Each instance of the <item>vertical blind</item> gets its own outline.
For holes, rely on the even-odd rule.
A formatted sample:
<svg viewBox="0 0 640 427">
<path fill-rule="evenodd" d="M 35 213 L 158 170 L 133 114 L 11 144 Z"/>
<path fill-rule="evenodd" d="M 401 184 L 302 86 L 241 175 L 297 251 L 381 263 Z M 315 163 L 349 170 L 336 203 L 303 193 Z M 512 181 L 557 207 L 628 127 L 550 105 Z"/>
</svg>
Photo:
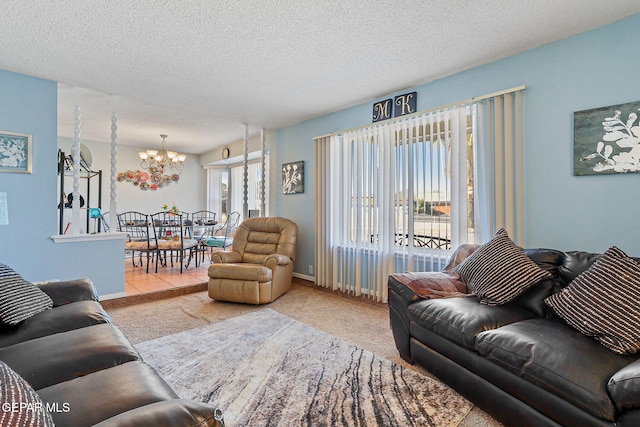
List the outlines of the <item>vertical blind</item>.
<svg viewBox="0 0 640 427">
<path fill-rule="evenodd" d="M 468 201 L 469 187 L 468 146 L 471 142 L 471 106 L 456 107 L 316 139 L 316 204 L 319 210 L 316 224 L 317 284 L 359 295 L 363 293 L 378 301 L 387 301 L 386 281 L 388 274 L 400 270 L 439 270 L 453 247 L 468 241 Z M 451 220 L 455 214 L 460 220 Z"/>
<path fill-rule="evenodd" d="M 476 127 L 477 153 L 478 164 L 475 170 L 475 190 L 478 204 L 475 217 L 475 232 L 479 241 L 483 242 L 488 240 L 497 229 L 504 228 L 515 243 L 521 245 L 525 245 L 524 216 L 524 176 L 523 153 L 523 94 L 521 89 L 488 98 L 476 103 L 477 113 Z"/>
<path fill-rule="evenodd" d="M 498 95 L 486 100 L 441 109 L 315 139 L 316 255 L 316 285 L 357 295 L 364 294 L 377 301 L 387 302 L 387 278 L 390 273 L 401 271 L 440 271 L 454 249 L 460 244 L 486 240 L 498 226 L 505 226 L 510 233 L 522 238 L 521 133 L 521 97 L 519 92 Z"/>
</svg>

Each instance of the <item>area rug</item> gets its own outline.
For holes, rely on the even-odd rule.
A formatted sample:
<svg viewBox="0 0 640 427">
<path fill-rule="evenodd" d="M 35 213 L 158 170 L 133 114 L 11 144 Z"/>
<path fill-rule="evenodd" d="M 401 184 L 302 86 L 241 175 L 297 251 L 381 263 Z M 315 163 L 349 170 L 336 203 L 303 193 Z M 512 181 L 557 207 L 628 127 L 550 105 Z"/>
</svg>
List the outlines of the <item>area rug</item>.
<svg viewBox="0 0 640 427">
<path fill-rule="evenodd" d="M 456 426 L 470 410 L 471 404 L 445 385 L 331 335 L 313 328 L 268 308 L 209 325 L 148 341 L 136 345 L 144 360 L 155 368 L 180 397 L 212 403 L 223 411 L 227 426 L 426 426 Z"/>
</svg>

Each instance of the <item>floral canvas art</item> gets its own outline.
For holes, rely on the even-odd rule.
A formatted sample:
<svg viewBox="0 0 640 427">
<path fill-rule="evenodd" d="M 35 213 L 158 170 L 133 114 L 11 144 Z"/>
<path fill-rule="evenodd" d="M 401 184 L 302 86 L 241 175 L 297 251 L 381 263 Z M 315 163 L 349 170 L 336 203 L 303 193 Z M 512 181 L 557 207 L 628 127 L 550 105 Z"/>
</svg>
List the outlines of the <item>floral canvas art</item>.
<svg viewBox="0 0 640 427">
<path fill-rule="evenodd" d="M 299 161 L 282 165 L 282 182 L 283 194 L 295 194 L 304 192 L 304 161 Z"/>
<path fill-rule="evenodd" d="M 24 134 L 0 131 L 0 172 L 8 172 L 31 173 L 32 159 L 32 136 L 28 134 Z"/>
<path fill-rule="evenodd" d="M 574 175 L 589 175 L 640 172 L 640 101 L 630 103 L 574 112 Z"/>
</svg>

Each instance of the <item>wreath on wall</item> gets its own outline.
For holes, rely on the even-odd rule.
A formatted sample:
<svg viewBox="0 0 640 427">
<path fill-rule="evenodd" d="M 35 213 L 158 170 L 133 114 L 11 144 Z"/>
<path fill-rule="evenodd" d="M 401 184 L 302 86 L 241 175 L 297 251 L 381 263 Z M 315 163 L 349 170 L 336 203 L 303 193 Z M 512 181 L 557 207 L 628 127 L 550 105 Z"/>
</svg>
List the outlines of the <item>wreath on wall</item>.
<svg viewBox="0 0 640 427">
<path fill-rule="evenodd" d="M 120 182 L 127 181 L 125 182 L 130 182 L 135 186 L 139 187 L 142 191 L 150 190 L 154 191 L 164 187 L 174 182 L 178 183 L 180 176 L 179 174 L 173 174 L 169 175 L 164 173 L 163 169 L 151 167 L 148 171 L 138 170 L 128 170 L 125 172 L 119 172 L 117 179 Z"/>
</svg>

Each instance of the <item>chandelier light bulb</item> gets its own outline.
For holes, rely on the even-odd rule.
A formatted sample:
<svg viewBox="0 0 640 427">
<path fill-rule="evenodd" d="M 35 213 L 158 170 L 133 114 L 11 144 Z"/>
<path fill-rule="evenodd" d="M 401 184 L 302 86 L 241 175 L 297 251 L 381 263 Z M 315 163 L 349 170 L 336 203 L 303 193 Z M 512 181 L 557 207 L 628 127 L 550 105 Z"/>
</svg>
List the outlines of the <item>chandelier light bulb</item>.
<svg viewBox="0 0 640 427">
<path fill-rule="evenodd" d="M 170 174 L 180 174 L 184 167 L 183 163 L 186 159 L 186 154 L 179 153 L 167 150 L 165 146 L 167 135 L 165 134 L 161 134 L 162 142 L 161 141 L 162 147 L 160 150 L 149 149 L 138 153 L 141 160 L 141 167 L 151 172 L 158 170 L 160 174 L 164 173 L 165 168 L 171 170 Z"/>
</svg>

